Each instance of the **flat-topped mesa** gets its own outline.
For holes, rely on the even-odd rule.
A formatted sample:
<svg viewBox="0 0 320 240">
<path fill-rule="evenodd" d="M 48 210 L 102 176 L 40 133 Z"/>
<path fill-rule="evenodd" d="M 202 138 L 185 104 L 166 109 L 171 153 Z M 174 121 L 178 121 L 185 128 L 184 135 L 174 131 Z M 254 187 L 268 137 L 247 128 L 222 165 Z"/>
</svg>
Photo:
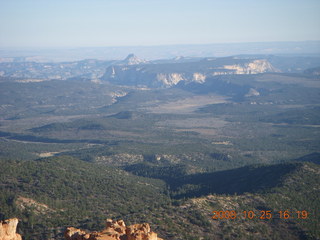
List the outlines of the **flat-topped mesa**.
<svg viewBox="0 0 320 240">
<path fill-rule="evenodd" d="M 152 232 L 148 223 L 138 224 L 131 225 L 127 227 L 123 220 L 117 220 L 106 219 L 106 228 L 100 232 L 85 233 L 85 231 L 71 227 L 67 228 L 65 232 L 65 236 L 66 240 L 164 240 L 159 238 L 156 233 Z"/>
<path fill-rule="evenodd" d="M 4 221 L 0 221 L 0 240 L 22 240 L 22 238 L 20 234 L 16 233 L 16 231 L 18 223 L 18 219 L 17 218 L 13 218 Z"/>
<path fill-rule="evenodd" d="M 100 80 L 111 82 L 113 84 L 153 88 L 169 88 L 179 84 L 187 84 L 191 83 L 202 84 L 216 76 L 221 75 L 234 75 L 249 74 L 247 75 L 280 72 L 267 59 L 263 59 L 231 57 L 198 60 L 194 62 L 176 62 L 163 64 L 154 62 L 147 62 L 138 58 L 131 53 L 126 59 L 118 62 L 118 63 L 108 67 Z"/>
</svg>

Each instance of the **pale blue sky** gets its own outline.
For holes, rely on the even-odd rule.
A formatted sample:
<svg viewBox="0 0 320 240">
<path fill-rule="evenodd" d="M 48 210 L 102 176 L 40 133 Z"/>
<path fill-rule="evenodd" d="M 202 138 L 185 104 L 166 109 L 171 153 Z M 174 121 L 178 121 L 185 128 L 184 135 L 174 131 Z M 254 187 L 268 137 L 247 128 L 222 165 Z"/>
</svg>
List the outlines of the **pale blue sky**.
<svg viewBox="0 0 320 240">
<path fill-rule="evenodd" d="M 291 41 L 320 40 L 320 0 L 191 0 L 41 0 L 0 0 L 0 47 L 80 47 L 146 45 L 191 44 L 246 42 Z"/>
</svg>

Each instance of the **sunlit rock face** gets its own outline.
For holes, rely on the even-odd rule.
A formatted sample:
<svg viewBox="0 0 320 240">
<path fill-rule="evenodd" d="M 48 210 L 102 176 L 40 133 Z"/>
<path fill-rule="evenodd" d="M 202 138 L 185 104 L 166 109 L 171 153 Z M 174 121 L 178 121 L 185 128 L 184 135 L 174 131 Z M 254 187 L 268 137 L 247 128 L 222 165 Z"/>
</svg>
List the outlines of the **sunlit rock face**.
<svg viewBox="0 0 320 240">
<path fill-rule="evenodd" d="M 214 59 L 205 59 L 191 64 L 187 63 L 178 63 L 160 64 L 144 61 L 132 54 L 125 59 L 107 68 L 101 80 L 104 81 L 108 81 L 114 84 L 136 86 L 140 86 L 162 88 L 167 88 L 175 86 L 181 82 L 187 84 L 193 82 L 202 84 L 206 82 L 208 78 L 215 76 L 222 75 L 255 74 L 259 74 L 269 72 L 279 72 L 267 59 L 246 59 L 236 58 Z"/>
<path fill-rule="evenodd" d="M 100 232 L 85 233 L 85 231 L 71 227 L 67 228 L 65 232 L 65 239 L 68 240 L 164 240 L 159 238 L 156 233 L 152 232 L 148 223 L 129 225 L 131 226 L 126 226 L 123 220 L 114 221 L 116 220 L 106 219 L 106 228 Z"/>
<path fill-rule="evenodd" d="M 2 222 L 0 222 L 0 240 L 22 240 L 22 238 L 20 234 L 16 233 L 16 231 L 18 223 L 18 219 L 16 218 L 11 218 L 13 219 L 9 219 Z"/>
<path fill-rule="evenodd" d="M 234 74 L 257 74 L 267 72 L 278 72 L 278 70 L 273 67 L 267 60 L 261 59 L 263 60 L 255 60 L 251 62 L 243 64 L 227 65 L 224 66 L 224 69 L 233 70 L 234 70 Z"/>
<path fill-rule="evenodd" d="M 161 82 L 164 86 L 172 86 L 177 84 L 181 81 L 186 80 L 183 74 L 177 73 L 170 73 L 168 74 L 160 73 L 158 74 L 157 75 L 157 81 Z"/>
</svg>

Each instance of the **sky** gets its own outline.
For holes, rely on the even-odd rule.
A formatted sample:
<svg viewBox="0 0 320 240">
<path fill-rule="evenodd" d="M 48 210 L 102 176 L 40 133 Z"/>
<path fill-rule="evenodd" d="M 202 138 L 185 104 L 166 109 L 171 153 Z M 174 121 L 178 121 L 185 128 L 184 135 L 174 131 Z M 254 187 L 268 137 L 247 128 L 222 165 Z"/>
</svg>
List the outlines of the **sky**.
<svg viewBox="0 0 320 240">
<path fill-rule="evenodd" d="M 0 0 L 0 48 L 28 48 L 93 47 L 126 46 L 141 46 L 187 44 L 235 43 L 242 42 L 306 41 L 311 40 L 320 40 L 320 0 L 314 0 L 164 0 Z"/>
</svg>

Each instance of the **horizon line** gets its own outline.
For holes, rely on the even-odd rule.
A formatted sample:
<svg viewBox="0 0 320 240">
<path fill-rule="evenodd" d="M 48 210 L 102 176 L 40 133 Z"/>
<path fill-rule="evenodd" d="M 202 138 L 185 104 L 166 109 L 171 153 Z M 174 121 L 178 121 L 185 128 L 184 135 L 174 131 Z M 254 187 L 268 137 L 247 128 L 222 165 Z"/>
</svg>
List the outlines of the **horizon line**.
<svg viewBox="0 0 320 240">
<path fill-rule="evenodd" d="M 31 46 L 18 46 L 4 47 L 0 47 L 0 50 L 24 50 L 22 49 L 29 50 L 33 49 L 31 50 L 39 49 L 37 50 L 54 49 L 67 49 L 100 48 L 119 48 L 140 47 L 156 47 L 177 46 L 201 46 L 218 45 L 247 44 L 255 44 L 288 43 L 312 43 L 310 42 L 317 43 L 317 41 L 320 45 L 320 40 L 289 40 L 287 41 L 255 41 L 249 42 L 251 41 L 245 42 L 228 42 L 206 43 L 177 43 L 167 44 L 137 45 L 116 45 L 94 46 L 43 46 L 39 47 Z"/>
</svg>

